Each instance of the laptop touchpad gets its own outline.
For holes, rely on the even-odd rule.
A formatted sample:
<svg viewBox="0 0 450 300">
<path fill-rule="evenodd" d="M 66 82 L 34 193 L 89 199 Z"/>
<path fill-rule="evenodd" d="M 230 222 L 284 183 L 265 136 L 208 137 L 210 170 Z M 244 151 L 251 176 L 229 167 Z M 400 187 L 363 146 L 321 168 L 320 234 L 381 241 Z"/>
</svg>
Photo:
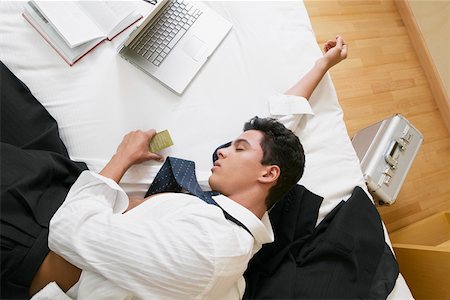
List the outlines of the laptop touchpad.
<svg viewBox="0 0 450 300">
<path fill-rule="evenodd" d="M 191 57 L 196 61 L 200 61 L 206 49 L 206 44 L 196 36 L 192 35 L 184 44 L 183 47 L 183 51 L 188 55 Z"/>
</svg>

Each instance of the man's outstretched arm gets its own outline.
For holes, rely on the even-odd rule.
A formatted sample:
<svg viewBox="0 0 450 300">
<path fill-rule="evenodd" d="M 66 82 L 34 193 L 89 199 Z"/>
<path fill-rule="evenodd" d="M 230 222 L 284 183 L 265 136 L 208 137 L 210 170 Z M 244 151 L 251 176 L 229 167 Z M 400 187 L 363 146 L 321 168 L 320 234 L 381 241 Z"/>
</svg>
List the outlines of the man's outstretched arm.
<svg viewBox="0 0 450 300">
<path fill-rule="evenodd" d="M 309 99 L 315 89 L 323 77 L 329 69 L 343 60 L 347 57 L 347 45 L 342 37 L 338 35 L 335 40 L 329 40 L 325 43 L 323 48 L 324 54 L 321 58 L 317 60 L 313 68 L 307 73 L 293 86 L 284 93 L 290 95 L 300 96 Z"/>
</svg>

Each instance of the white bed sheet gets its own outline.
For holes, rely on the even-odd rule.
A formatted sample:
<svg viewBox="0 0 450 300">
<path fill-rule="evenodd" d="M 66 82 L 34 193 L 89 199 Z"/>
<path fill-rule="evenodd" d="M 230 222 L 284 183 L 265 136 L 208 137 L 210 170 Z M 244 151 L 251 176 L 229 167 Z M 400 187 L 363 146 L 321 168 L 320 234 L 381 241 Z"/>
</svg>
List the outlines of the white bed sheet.
<svg viewBox="0 0 450 300">
<path fill-rule="evenodd" d="M 10 70 L 24 82 L 58 122 L 61 136 L 72 159 L 85 161 L 92 170 L 99 171 L 115 151 L 124 134 L 132 130 L 154 128 L 158 131 L 168 129 L 176 145 L 161 153 L 194 160 L 201 180 L 205 180 L 210 173 L 212 152 L 218 145 L 231 140 L 240 134 L 244 122 L 256 115 L 268 115 L 268 96 L 283 92 L 298 80 L 321 55 L 307 12 L 302 2 L 211 2 L 205 3 L 234 24 L 231 31 L 182 96 L 174 94 L 159 83 L 119 57 L 116 50 L 132 29 L 132 27 L 111 42 L 105 42 L 70 68 L 21 15 L 24 2 L 0 2 L 0 58 Z M 326 75 L 310 99 L 315 116 L 304 116 L 296 132 L 305 148 L 306 166 L 304 175 L 300 182 L 313 192 L 324 197 L 319 216 L 319 221 L 342 200 L 348 198 L 356 185 L 366 190 L 358 159 L 349 139 L 338 100 L 330 77 Z M 143 195 L 160 166 L 152 162 L 131 169 L 120 183 L 130 195 Z M 411 294 L 401 275 L 390 298 L 411 299 Z M 150 5 L 140 0 L 138 4 L 145 15 Z"/>
</svg>

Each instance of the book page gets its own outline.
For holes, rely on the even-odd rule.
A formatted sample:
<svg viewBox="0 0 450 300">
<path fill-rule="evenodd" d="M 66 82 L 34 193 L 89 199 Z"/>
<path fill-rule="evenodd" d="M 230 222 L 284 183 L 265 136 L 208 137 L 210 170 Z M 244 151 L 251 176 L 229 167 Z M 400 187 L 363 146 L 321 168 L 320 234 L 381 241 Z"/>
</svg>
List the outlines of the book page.
<svg viewBox="0 0 450 300">
<path fill-rule="evenodd" d="M 105 37 L 105 34 L 98 28 L 97 24 L 90 19 L 77 4 L 76 2 L 70 1 L 32 1 L 35 5 L 67 43 L 69 47 L 73 48 L 87 42 L 101 37 Z"/>
<path fill-rule="evenodd" d="M 72 48 L 69 47 L 58 32 L 56 32 L 54 27 L 48 22 L 32 3 L 29 3 L 24 6 L 24 16 L 32 25 L 60 55 L 64 57 L 65 60 L 72 64 L 79 58 L 90 50 L 98 44 L 102 39 L 97 39 L 80 45 Z"/>
<path fill-rule="evenodd" d="M 139 14 L 135 13 L 137 6 L 135 1 L 80 1 L 78 4 L 92 20 L 97 23 L 98 27 L 103 31 L 105 36 L 112 38 L 117 33 L 121 31 L 137 20 L 140 16 Z"/>
</svg>

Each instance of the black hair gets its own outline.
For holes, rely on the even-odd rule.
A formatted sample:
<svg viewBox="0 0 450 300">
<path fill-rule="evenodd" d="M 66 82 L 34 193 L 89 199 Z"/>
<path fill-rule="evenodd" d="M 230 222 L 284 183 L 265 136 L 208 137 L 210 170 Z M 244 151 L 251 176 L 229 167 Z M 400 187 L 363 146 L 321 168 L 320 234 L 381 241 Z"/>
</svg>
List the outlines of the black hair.
<svg viewBox="0 0 450 300">
<path fill-rule="evenodd" d="M 277 165 L 280 169 L 280 175 L 275 185 L 270 190 L 266 200 L 266 205 L 269 210 L 272 206 L 299 181 L 302 176 L 304 171 L 305 161 L 304 149 L 298 137 L 290 130 L 286 128 L 283 124 L 272 118 L 260 118 L 256 116 L 244 124 L 243 131 L 256 130 L 262 132 L 264 136 L 261 142 L 261 147 L 263 151 L 263 157 L 261 163 L 264 165 Z"/>
</svg>

